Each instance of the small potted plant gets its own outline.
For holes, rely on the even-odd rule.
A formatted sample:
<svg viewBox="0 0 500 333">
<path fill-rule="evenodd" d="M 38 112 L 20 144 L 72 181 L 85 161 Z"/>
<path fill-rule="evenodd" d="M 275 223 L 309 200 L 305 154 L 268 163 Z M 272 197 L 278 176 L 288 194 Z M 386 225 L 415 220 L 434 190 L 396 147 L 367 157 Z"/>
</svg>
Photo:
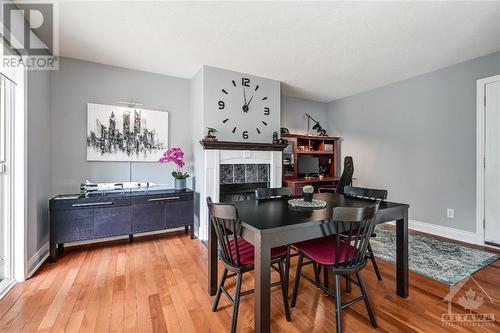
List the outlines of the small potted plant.
<svg viewBox="0 0 500 333">
<path fill-rule="evenodd" d="M 207 127 L 207 131 L 208 131 L 207 135 L 205 136 L 205 140 L 216 141 L 217 141 L 216 135 L 214 134 L 218 132 L 215 128 L 209 127 Z"/>
<path fill-rule="evenodd" d="M 312 202 L 313 198 L 314 191 L 314 187 L 310 185 L 307 185 L 303 187 L 303 197 L 305 202 Z"/>
<path fill-rule="evenodd" d="M 177 170 L 172 172 L 172 176 L 174 177 L 175 181 L 175 190 L 182 190 L 186 188 L 186 180 L 190 175 L 182 170 L 186 163 L 183 161 L 184 155 L 184 151 L 180 148 L 169 148 L 163 155 L 160 159 L 159 162 L 163 164 L 165 163 L 172 162 L 177 166 Z"/>
</svg>

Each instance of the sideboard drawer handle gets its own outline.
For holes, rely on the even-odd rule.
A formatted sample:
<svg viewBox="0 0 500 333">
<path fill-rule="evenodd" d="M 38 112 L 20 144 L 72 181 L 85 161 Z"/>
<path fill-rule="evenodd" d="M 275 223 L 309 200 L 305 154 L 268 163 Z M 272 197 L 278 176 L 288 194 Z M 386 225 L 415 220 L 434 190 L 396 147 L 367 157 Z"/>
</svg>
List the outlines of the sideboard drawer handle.
<svg viewBox="0 0 500 333">
<path fill-rule="evenodd" d="M 181 198 L 177 196 L 178 197 L 166 197 L 158 198 L 154 198 L 147 200 L 150 202 L 160 201 L 169 200 L 176 200 Z"/>
<path fill-rule="evenodd" d="M 96 203 L 87 203 L 73 204 L 72 207 L 81 207 L 96 206 L 100 206 L 111 205 L 114 203 L 112 202 L 100 202 Z"/>
</svg>

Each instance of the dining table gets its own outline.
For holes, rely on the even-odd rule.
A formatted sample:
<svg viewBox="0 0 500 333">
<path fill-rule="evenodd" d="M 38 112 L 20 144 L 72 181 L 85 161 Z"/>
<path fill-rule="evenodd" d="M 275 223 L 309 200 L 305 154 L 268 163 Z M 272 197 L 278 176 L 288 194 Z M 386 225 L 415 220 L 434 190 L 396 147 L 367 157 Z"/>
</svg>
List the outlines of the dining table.
<svg viewBox="0 0 500 333">
<path fill-rule="evenodd" d="M 241 223 L 241 236 L 254 246 L 254 284 L 255 294 L 254 317 L 254 332 L 271 332 L 271 293 L 270 289 L 271 281 L 271 249 L 276 247 L 335 234 L 344 230 L 335 230 L 335 225 L 331 219 L 334 207 L 362 207 L 374 204 L 373 200 L 353 197 L 332 193 L 316 193 L 313 198 L 325 201 L 327 207 L 319 208 L 294 207 L 289 204 L 290 197 L 248 200 L 229 202 L 223 204 L 232 204 L 237 208 L 238 216 Z M 396 251 L 396 294 L 402 298 L 407 298 L 409 293 L 408 244 L 408 204 L 385 201 L 380 201 L 376 220 L 377 224 L 395 221 Z M 211 222 L 208 243 L 208 294 L 214 296 L 217 290 L 218 266 L 218 252 L 217 237 Z"/>
</svg>

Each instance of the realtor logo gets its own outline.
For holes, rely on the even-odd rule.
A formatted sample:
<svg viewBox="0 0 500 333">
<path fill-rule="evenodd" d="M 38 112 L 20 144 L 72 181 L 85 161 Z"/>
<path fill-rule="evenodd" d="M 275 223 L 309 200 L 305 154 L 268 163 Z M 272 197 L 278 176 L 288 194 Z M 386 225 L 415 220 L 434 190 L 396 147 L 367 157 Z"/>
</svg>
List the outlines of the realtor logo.
<svg viewBox="0 0 500 333">
<path fill-rule="evenodd" d="M 2 33 L 4 40 L 2 59 L 2 67 L 24 67 L 31 70 L 54 70 L 58 69 L 58 37 L 56 5 L 52 3 L 36 2 L 24 2 L 20 1 L 15 3 L 8 2 L 3 4 L 2 27 Z"/>
<path fill-rule="evenodd" d="M 481 307 L 485 301 L 493 302 L 493 300 L 477 281 L 472 276 L 450 287 L 450 292 L 443 300 L 448 302 L 448 312 L 442 315 L 441 321 L 443 326 L 456 326 L 477 327 L 481 326 L 494 327 L 495 323 L 494 313 L 481 313 Z"/>
</svg>

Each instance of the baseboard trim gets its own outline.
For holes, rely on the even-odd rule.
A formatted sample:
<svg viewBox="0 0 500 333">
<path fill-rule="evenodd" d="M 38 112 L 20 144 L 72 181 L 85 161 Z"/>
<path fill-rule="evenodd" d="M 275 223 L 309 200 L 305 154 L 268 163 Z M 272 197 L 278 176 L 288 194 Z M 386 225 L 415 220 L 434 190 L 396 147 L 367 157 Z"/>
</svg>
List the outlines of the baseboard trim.
<svg viewBox="0 0 500 333">
<path fill-rule="evenodd" d="M 27 278 L 30 278 L 39 268 L 45 261 L 49 256 L 49 243 L 45 243 L 28 261 L 28 271 Z"/>
<path fill-rule="evenodd" d="M 8 292 L 14 287 L 17 282 L 13 279 L 7 279 L 0 281 L 0 300 L 7 295 Z"/>
<path fill-rule="evenodd" d="M 476 233 L 448 227 L 428 223 L 414 220 L 409 220 L 409 229 L 426 233 L 467 243 L 477 245 L 481 245 Z M 395 224 L 395 222 L 390 222 L 390 224 Z"/>
</svg>

